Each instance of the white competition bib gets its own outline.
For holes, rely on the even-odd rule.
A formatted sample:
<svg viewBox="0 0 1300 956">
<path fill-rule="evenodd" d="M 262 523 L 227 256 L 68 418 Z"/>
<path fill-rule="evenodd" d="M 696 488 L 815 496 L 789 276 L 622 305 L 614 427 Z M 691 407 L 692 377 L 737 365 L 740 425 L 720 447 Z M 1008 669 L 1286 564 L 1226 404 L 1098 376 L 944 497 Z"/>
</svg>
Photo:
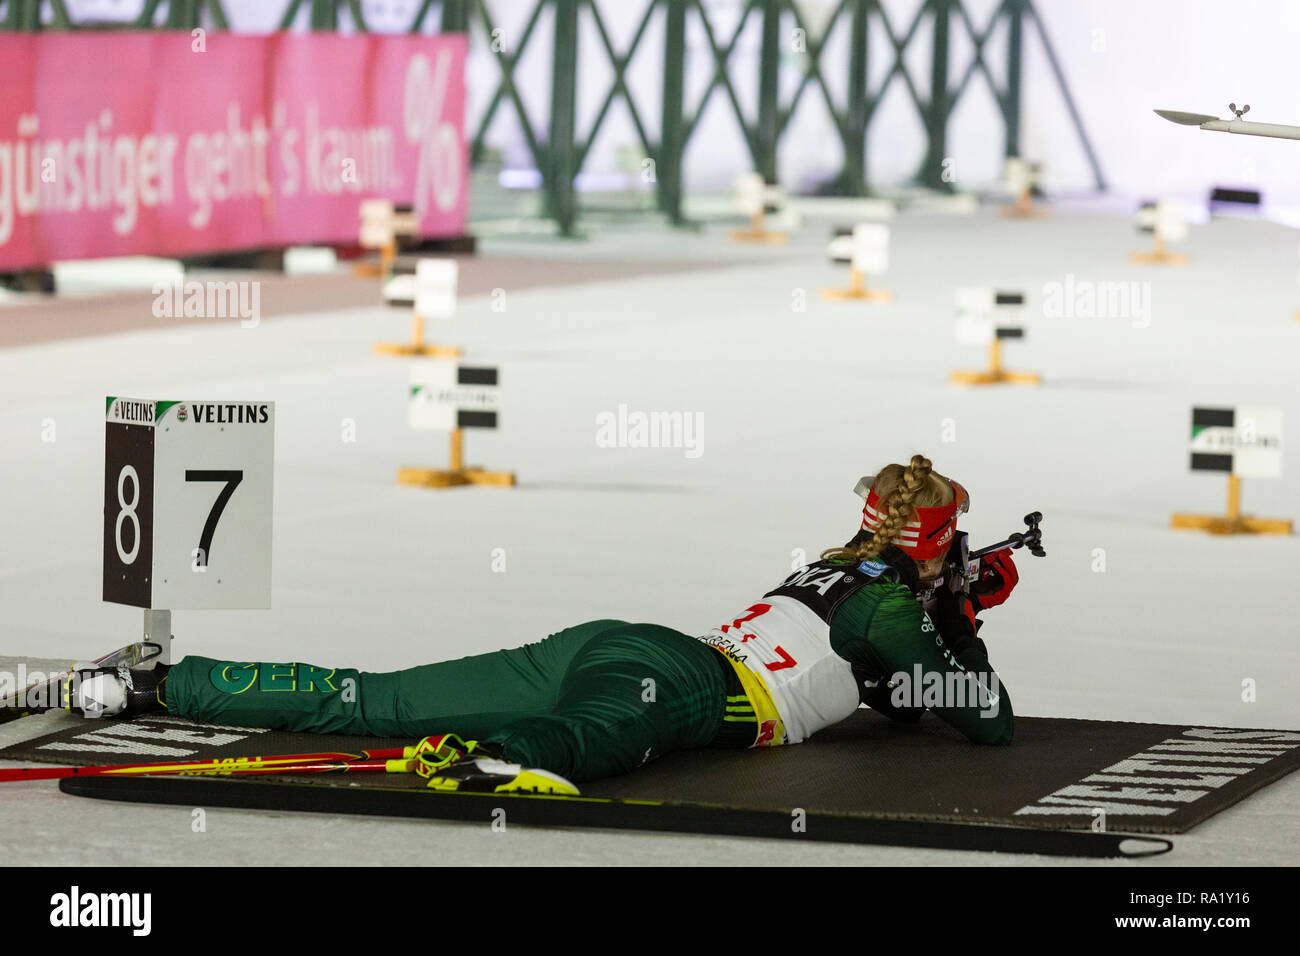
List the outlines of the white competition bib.
<svg viewBox="0 0 1300 956">
<path fill-rule="evenodd" d="M 842 601 L 876 577 L 853 566 L 819 564 L 799 569 L 777 588 L 729 622 L 700 637 L 752 672 L 769 692 L 784 726 L 784 739 L 774 743 L 798 743 L 819 730 L 844 720 L 859 707 L 859 689 L 850 663 L 831 650 L 829 618 Z"/>
</svg>

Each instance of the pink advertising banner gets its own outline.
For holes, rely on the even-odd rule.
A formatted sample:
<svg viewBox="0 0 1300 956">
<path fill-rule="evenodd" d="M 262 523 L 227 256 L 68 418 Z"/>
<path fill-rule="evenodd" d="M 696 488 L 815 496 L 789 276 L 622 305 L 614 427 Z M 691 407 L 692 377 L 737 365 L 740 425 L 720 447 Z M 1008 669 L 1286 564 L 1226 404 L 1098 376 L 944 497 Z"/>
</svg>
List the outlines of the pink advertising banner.
<svg viewBox="0 0 1300 956">
<path fill-rule="evenodd" d="M 142 254 L 169 255 L 317 242 L 356 242 L 359 230 L 359 202 L 367 198 L 387 198 L 414 206 L 425 237 L 463 233 L 468 199 L 468 159 L 464 133 L 466 36 L 237 35 L 168 33 L 0 35 L 0 272 L 42 266 L 57 260 Z"/>
</svg>

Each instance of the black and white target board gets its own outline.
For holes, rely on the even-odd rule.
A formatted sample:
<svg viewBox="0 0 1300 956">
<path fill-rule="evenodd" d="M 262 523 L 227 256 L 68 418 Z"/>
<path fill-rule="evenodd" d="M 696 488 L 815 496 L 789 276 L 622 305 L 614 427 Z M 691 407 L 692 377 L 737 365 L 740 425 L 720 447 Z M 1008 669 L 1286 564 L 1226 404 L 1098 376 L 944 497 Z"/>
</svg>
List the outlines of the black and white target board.
<svg viewBox="0 0 1300 956">
<path fill-rule="evenodd" d="M 271 607 L 272 504 L 275 412 L 273 402 L 221 401 L 156 401 L 109 397 L 106 410 L 103 547 L 103 600 L 154 609 L 251 609 Z"/>
<path fill-rule="evenodd" d="M 1004 187 L 1009 194 L 1017 196 L 1029 192 L 1038 186 L 1042 173 L 1042 163 L 1030 162 L 1018 157 L 1007 157 L 1004 162 L 1003 179 Z"/>
<path fill-rule="evenodd" d="M 410 373 L 409 424 L 414 429 L 451 431 L 464 428 L 497 429 L 500 402 L 498 370 L 494 367 L 466 366 L 454 360 L 427 359 L 412 361 Z"/>
<path fill-rule="evenodd" d="M 1282 433 L 1283 420 L 1282 409 L 1252 406 L 1239 406 L 1230 408 L 1193 407 L 1192 413 L 1190 454 L 1190 466 L 1193 471 L 1211 471 L 1253 478 L 1280 478 L 1282 474 Z"/>
<path fill-rule="evenodd" d="M 849 227 L 837 227 L 832 241 L 828 244 L 827 253 L 832 262 L 848 265 L 864 275 L 879 275 L 888 271 L 890 238 L 889 226 L 881 222 L 868 222 Z"/>
<path fill-rule="evenodd" d="M 415 263 L 413 271 L 398 270 L 383 288 L 383 295 L 387 306 L 411 308 L 423 318 L 449 319 L 455 316 L 457 303 L 458 263 L 453 259 L 422 258 Z"/>
<path fill-rule="evenodd" d="M 1179 242 L 1188 239 L 1189 228 L 1183 208 L 1178 202 L 1167 200 L 1145 200 L 1140 203 L 1135 219 L 1135 224 L 1139 232 L 1157 235 L 1163 242 Z"/>
<path fill-rule="evenodd" d="M 1025 338 L 1024 310 L 1025 298 L 1023 291 L 990 287 L 964 287 L 958 289 L 954 299 L 957 316 L 955 336 L 959 344 L 976 345 L 987 344 L 995 340 Z"/>
</svg>

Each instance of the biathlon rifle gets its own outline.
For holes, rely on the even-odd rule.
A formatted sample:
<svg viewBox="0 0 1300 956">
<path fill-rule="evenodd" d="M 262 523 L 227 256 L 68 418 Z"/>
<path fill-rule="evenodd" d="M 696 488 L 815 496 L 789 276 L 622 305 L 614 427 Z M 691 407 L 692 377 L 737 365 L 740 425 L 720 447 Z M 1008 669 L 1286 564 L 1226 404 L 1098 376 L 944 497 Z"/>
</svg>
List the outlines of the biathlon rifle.
<svg viewBox="0 0 1300 956">
<path fill-rule="evenodd" d="M 961 591 L 967 591 L 978 575 L 980 557 L 1008 548 L 1015 549 L 1023 547 L 1028 548 L 1033 556 L 1043 557 L 1046 553 L 1042 545 L 1041 512 L 1036 511 L 1024 516 L 1024 522 L 1028 527 L 1026 531 L 1013 533 L 999 542 L 973 551 L 965 552 L 965 539 L 962 540 L 964 568 L 959 568 L 958 580 Z"/>
</svg>

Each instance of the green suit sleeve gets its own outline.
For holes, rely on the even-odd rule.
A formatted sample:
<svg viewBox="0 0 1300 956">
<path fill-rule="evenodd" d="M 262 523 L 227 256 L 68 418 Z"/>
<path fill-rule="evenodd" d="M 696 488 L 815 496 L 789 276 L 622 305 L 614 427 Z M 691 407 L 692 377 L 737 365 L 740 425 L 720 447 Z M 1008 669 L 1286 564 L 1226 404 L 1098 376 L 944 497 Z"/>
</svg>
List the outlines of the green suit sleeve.
<svg viewBox="0 0 1300 956">
<path fill-rule="evenodd" d="M 922 704 L 975 743 L 1009 745 L 1013 735 L 1014 717 L 1010 696 L 984 654 L 972 645 L 955 656 L 914 596 L 905 587 L 882 585 L 889 588 L 883 595 L 867 595 L 868 587 L 854 596 L 838 611 L 832 624 L 832 645 L 836 653 L 863 669 L 900 683 L 894 688 L 892 700 L 900 709 Z"/>
</svg>

